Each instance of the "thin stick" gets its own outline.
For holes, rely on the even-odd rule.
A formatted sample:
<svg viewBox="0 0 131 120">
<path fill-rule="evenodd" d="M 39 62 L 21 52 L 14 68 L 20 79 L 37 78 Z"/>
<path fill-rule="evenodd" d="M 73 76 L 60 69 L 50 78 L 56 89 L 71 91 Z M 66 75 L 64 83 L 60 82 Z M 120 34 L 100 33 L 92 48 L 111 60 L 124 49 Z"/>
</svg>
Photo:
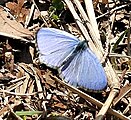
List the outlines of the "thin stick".
<svg viewBox="0 0 131 120">
<path fill-rule="evenodd" d="M 105 116 L 106 112 L 108 111 L 109 107 L 111 104 L 114 98 L 115 95 L 116 97 L 117 93 L 116 89 L 112 89 L 112 90 L 109 95 L 106 101 L 103 105 L 101 109 L 97 115 L 96 119 L 94 120 L 102 120 Z"/>
<path fill-rule="evenodd" d="M 130 5 L 130 3 L 124 5 L 122 5 L 111 10 L 95 18 L 98 19 L 105 16 L 106 15 L 110 13 L 110 14 L 116 11 L 117 10 L 118 10 L 125 7 Z"/>
<path fill-rule="evenodd" d="M 100 50 L 102 50 L 102 47 L 100 39 L 99 31 L 97 32 L 96 33 L 97 29 L 97 27 L 94 31 L 93 26 L 94 25 L 92 25 L 90 20 L 87 16 L 87 15 L 84 10 L 82 6 L 83 5 L 81 5 L 79 0 L 74 0 L 74 2 L 76 5 L 81 14 L 82 18 L 83 18 L 88 29 L 90 35 L 96 47 L 100 49 L 98 50 L 102 53 L 97 56 L 101 58 L 102 57 L 104 52 Z"/>
<path fill-rule="evenodd" d="M 109 57 L 118 57 L 123 58 L 127 58 L 131 59 L 131 56 L 121 54 L 111 53 L 110 52 Z"/>
<path fill-rule="evenodd" d="M 85 93 L 70 85 L 58 79 L 57 77 L 52 76 L 50 76 L 54 78 L 54 80 L 55 80 L 61 84 L 62 85 L 69 89 L 73 92 L 77 94 L 84 99 L 94 104 L 100 108 L 104 105 L 104 104 L 92 97 Z M 108 108 L 110 109 L 107 109 L 108 113 L 117 117 L 123 120 L 130 120 L 130 119 L 122 114 L 121 114 L 115 110 L 112 109 L 112 108 Z M 112 98 L 114 97 L 112 95 L 117 93 L 114 91 L 111 92 L 115 92 L 111 95 L 110 95 L 109 99 Z M 109 100 L 110 103 L 112 100 Z"/>
<path fill-rule="evenodd" d="M 10 34 L 2 32 L 0 32 L 1 37 L 2 36 L 9 37 L 14 39 L 18 39 L 18 40 L 29 43 L 29 42 L 33 43 L 33 42 L 21 37 Z"/>
<path fill-rule="evenodd" d="M 87 13 L 91 24 L 93 30 L 95 34 L 98 39 L 99 40 L 100 40 L 100 36 L 97 23 L 94 10 L 93 5 L 93 4 L 92 0 L 84 0 L 84 1 L 86 8 Z"/>
<path fill-rule="evenodd" d="M 86 28 L 82 23 L 81 19 L 80 18 L 76 12 L 74 7 L 71 1 L 69 0 L 64 0 L 67 5 L 73 16 L 76 21 L 77 24 L 81 31 L 81 32 L 87 41 L 88 40 L 90 41 L 88 42 L 90 47 L 96 54 L 99 59 L 103 56 L 102 55 L 101 52 L 98 51 L 92 41 L 88 33 Z"/>
<path fill-rule="evenodd" d="M 35 5 L 33 3 L 30 10 L 30 13 L 27 20 L 26 20 L 25 24 L 25 28 L 27 28 L 27 26 L 28 26 L 33 15 L 33 13 L 35 9 Z"/>
</svg>

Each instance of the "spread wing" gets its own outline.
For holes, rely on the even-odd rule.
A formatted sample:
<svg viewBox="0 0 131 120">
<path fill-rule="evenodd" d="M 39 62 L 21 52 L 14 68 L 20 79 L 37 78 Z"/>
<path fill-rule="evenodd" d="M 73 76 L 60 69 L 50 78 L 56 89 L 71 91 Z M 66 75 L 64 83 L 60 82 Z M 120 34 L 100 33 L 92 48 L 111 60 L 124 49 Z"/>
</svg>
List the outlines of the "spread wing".
<svg viewBox="0 0 131 120">
<path fill-rule="evenodd" d="M 39 30 L 37 34 L 37 42 L 40 55 L 39 58 L 40 58 L 40 62 L 43 63 L 44 63 L 50 67 L 55 68 L 59 67 L 63 62 L 68 55 L 73 51 L 80 41 L 74 36 L 70 34 L 67 32 L 53 28 L 43 28 Z"/>
<path fill-rule="evenodd" d="M 39 30 L 37 34 L 37 39 L 38 47 L 40 54 L 39 58 L 41 63 L 44 63 L 50 67 L 55 68 L 59 68 L 60 76 L 66 81 L 75 86 L 77 86 L 77 85 L 88 89 L 97 90 L 101 90 L 105 88 L 107 84 L 107 79 L 103 68 L 96 56 L 93 54 L 89 48 L 84 49 L 86 50 L 81 50 L 74 54 L 72 54 L 73 58 L 70 58 L 71 53 L 75 50 L 76 46 L 78 45 L 80 41 L 74 36 L 66 32 L 53 28 L 43 28 Z M 66 62 L 63 64 L 61 63 Z"/>
</svg>

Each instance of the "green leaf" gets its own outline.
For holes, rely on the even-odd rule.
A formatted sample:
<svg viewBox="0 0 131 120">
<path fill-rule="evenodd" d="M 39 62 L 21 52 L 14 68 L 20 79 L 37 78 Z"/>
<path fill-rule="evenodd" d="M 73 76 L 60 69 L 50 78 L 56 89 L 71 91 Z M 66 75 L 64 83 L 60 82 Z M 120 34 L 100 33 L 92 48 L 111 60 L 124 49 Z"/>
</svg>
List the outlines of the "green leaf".
<svg viewBox="0 0 131 120">
<path fill-rule="evenodd" d="M 50 12 L 55 11 L 56 11 L 56 8 L 54 6 L 50 6 L 49 9 Z"/>
<path fill-rule="evenodd" d="M 59 17 L 57 15 L 53 14 L 52 17 L 54 20 L 59 20 Z"/>
<path fill-rule="evenodd" d="M 52 2 L 53 7 L 54 6 L 57 10 L 62 10 L 64 8 L 64 5 L 63 2 L 61 2 L 61 0 L 58 0 L 58 1 L 57 0 L 54 0 L 55 2 Z M 57 1 L 57 2 L 56 1 Z"/>
<path fill-rule="evenodd" d="M 52 4 L 53 3 L 57 4 L 61 2 L 61 0 L 52 0 Z"/>
<path fill-rule="evenodd" d="M 23 116 L 27 115 L 25 116 L 30 115 L 31 116 L 35 114 L 42 114 L 44 112 L 42 111 L 16 111 L 15 113 L 19 116 Z"/>
</svg>

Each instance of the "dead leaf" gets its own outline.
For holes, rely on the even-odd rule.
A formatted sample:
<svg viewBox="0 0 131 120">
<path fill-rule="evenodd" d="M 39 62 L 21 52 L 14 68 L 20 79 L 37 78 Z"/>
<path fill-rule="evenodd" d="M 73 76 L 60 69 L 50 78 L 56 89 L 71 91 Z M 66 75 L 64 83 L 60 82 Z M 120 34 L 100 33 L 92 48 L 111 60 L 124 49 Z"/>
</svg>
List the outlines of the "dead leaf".
<svg viewBox="0 0 131 120">
<path fill-rule="evenodd" d="M 93 0 L 93 5 L 96 10 L 96 6 L 100 3 L 104 4 L 108 4 L 108 0 Z"/>
<path fill-rule="evenodd" d="M 28 88 L 28 83 L 30 79 L 30 78 L 29 74 L 25 72 L 26 79 L 25 79 L 23 83 L 20 87 L 20 91 L 18 92 L 22 93 L 26 93 L 26 92 Z"/>
<path fill-rule="evenodd" d="M 6 2 L 6 7 L 10 9 L 10 13 L 13 15 L 16 15 L 17 13 L 17 4 L 14 2 L 8 2 L 7 4 Z"/>
<path fill-rule="evenodd" d="M 11 13 L 16 19 L 18 22 L 22 22 L 24 24 L 26 20 L 27 15 L 28 17 L 29 11 L 29 10 L 25 8 L 22 8 L 24 4 L 24 0 L 18 0 L 18 2 L 17 0 L 18 4 L 14 2 L 10 2 L 6 3 L 6 7 L 8 7 L 10 9 Z"/>
<path fill-rule="evenodd" d="M 93 3 L 97 3 L 98 4 L 99 3 L 108 4 L 108 0 L 94 0 Z"/>
<path fill-rule="evenodd" d="M 6 12 L 2 9 L 0 7 L 0 33 L 4 33 L 8 34 L 12 36 L 22 37 L 26 37 L 31 39 L 33 34 L 32 32 L 31 32 L 27 29 L 23 28 L 23 26 L 15 20 L 12 20 L 7 17 L 9 17 L 7 12 Z"/>
<path fill-rule="evenodd" d="M 13 56 L 12 52 L 5 52 L 5 65 L 8 70 L 10 70 L 10 72 L 13 72 L 14 66 L 14 54 Z"/>
<path fill-rule="evenodd" d="M 0 78 L 3 78 L 4 75 L 1 73 L 0 74 Z"/>
<path fill-rule="evenodd" d="M 53 106 L 63 109 L 67 109 L 67 106 L 62 103 L 58 103 Z"/>
<path fill-rule="evenodd" d="M 131 84 L 127 84 L 127 85 L 120 89 L 120 92 L 118 96 L 114 99 L 113 104 L 114 106 L 126 95 L 131 91 Z"/>
<path fill-rule="evenodd" d="M 20 14 L 20 11 L 22 8 L 24 4 L 24 1 L 26 0 L 17 0 L 19 9 L 18 13 L 19 12 Z"/>
</svg>

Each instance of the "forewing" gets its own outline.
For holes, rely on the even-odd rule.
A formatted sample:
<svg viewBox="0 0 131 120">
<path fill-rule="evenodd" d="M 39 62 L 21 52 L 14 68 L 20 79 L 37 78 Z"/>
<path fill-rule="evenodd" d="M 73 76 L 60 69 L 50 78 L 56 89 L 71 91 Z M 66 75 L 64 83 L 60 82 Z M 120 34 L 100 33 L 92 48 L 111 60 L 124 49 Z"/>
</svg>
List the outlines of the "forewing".
<svg viewBox="0 0 131 120">
<path fill-rule="evenodd" d="M 39 58 L 40 58 L 40 62 L 43 63 L 44 63 L 50 67 L 51 67 L 55 68 L 60 66 L 63 62 L 66 57 L 73 51 L 80 41 L 74 36 L 69 33 L 53 28 L 43 28 L 39 30 L 37 34 L 37 42 L 40 55 Z"/>
<path fill-rule="evenodd" d="M 72 85 L 77 86 L 78 86 L 92 90 L 101 90 L 105 88 L 107 84 L 107 80 L 106 75 L 102 66 L 97 58 L 91 51 L 88 47 L 86 50 L 82 51 L 79 52 L 70 63 L 69 65 L 64 64 L 69 67 L 66 67 L 66 69 L 63 69 L 64 66 L 60 68 L 61 72 L 61 77 L 66 81 Z"/>
</svg>

